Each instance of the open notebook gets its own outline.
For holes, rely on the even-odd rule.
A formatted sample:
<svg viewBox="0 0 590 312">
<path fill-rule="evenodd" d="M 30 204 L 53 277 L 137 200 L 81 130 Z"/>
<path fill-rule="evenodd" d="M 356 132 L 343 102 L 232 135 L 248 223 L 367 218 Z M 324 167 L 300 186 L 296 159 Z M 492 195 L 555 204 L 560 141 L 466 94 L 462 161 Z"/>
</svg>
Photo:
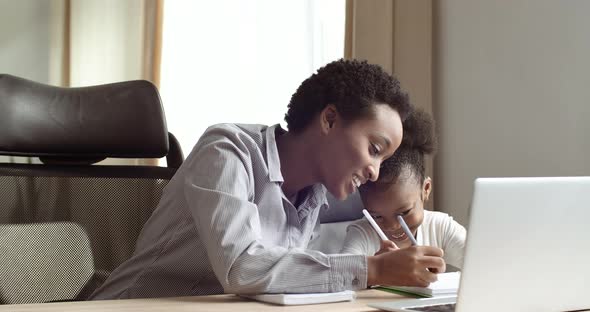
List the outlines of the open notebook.
<svg viewBox="0 0 590 312">
<path fill-rule="evenodd" d="M 240 295 L 240 296 L 264 302 L 282 305 L 297 305 L 316 304 L 336 302 L 347 301 L 353 301 L 356 297 L 356 292 L 349 290 L 344 291 L 329 293 L 318 293 L 296 294 L 269 294 L 247 295 Z"/>
<path fill-rule="evenodd" d="M 416 287 L 394 286 L 376 286 L 372 288 L 404 295 L 408 295 L 416 297 L 434 297 L 456 295 L 458 291 L 460 279 L 460 272 L 450 272 L 446 273 L 441 273 L 437 275 L 438 279 L 437 281 L 432 283 L 427 287 Z"/>
</svg>

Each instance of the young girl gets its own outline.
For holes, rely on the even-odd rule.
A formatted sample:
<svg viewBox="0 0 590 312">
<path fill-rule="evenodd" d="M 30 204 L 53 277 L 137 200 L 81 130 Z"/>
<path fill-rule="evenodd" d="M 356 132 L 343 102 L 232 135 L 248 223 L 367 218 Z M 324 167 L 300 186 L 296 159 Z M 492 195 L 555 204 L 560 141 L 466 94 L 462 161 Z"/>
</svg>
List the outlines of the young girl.
<svg viewBox="0 0 590 312">
<path fill-rule="evenodd" d="M 328 292 L 366 288 L 367 284 L 393 284 L 402 279 L 417 286 L 434 281 L 437 276 L 425 268 L 445 269 L 441 249 L 425 246 L 393 252 L 386 251 L 376 256 L 341 254 L 328 255 L 307 248 L 314 231 L 319 229 L 319 210 L 326 205 L 326 191 L 343 200 L 364 182 L 377 179 L 381 162 L 392 155 L 402 141 L 402 122 L 411 110 L 407 96 L 400 90 L 399 82 L 379 67 L 365 62 L 340 60 L 327 65 L 303 82 L 292 97 L 286 116 L 288 131 L 277 125 L 220 124 L 208 128 L 166 188 L 158 206 L 143 228 L 132 257 L 111 273 L 106 282 L 93 294 L 92 299 L 180 296 L 228 293 L 299 293 Z M 418 259 L 411 270 L 399 270 L 388 265 L 394 261 L 409 263 L 409 259 Z"/>
<path fill-rule="evenodd" d="M 428 200 L 432 187 L 432 179 L 425 176 L 424 155 L 432 153 L 435 147 L 436 141 L 433 128 L 433 121 L 429 115 L 421 111 L 416 111 L 404 122 L 404 137 L 401 145 L 392 157 L 382 163 L 379 179 L 375 182 L 370 182 L 360 187 L 360 194 L 364 205 L 391 242 L 382 242 L 379 237 L 366 219 L 362 219 L 350 225 L 347 229 L 347 234 L 341 253 L 370 255 L 379 254 L 388 250 L 394 250 L 393 242 L 401 249 L 411 246 L 411 241 L 402 229 L 396 216 L 401 215 L 413 234 L 419 245 L 434 246 L 443 249 L 445 263 L 460 269 L 462 267 L 466 230 L 450 216 L 444 213 L 424 210 L 424 202 Z"/>
</svg>

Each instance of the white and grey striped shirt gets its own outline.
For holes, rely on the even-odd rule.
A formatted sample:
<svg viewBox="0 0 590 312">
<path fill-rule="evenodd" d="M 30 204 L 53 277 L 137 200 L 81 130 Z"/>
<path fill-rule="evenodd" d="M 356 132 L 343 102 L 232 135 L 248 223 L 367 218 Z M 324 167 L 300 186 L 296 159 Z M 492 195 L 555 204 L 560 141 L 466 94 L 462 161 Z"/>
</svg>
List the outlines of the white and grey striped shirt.
<svg viewBox="0 0 590 312">
<path fill-rule="evenodd" d="M 319 229 L 318 215 L 321 207 L 327 206 L 326 189 L 321 185 L 313 185 L 300 193 L 300 205 L 295 208 L 280 189 L 283 182 L 274 131 L 284 131 L 277 125 L 270 127 L 260 125 L 220 124 L 208 128 L 184 163 L 167 186 L 158 207 L 145 225 L 139 237 L 134 255 L 113 272 L 105 283 L 92 295 L 92 299 L 155 297 L 233 293 L 285 293 L 330 292 L 367 287 L 367 261 L 364 255 L 328 255 L 307 248 L 309 242 Z"/>
</svg>

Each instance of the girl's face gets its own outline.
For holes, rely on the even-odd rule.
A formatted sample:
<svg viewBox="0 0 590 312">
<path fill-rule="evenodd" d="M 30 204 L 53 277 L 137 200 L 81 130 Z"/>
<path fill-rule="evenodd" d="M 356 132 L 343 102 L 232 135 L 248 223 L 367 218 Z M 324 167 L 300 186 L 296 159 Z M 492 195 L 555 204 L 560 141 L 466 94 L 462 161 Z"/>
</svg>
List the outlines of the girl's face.
<svg viewBox="0 0 590 312">
<path fill-rule="evenodd" d="M 401 248 L 410 246 L 411 242 L 403 230 L 397 218 L 398 215 L 402 215 L 415 238 L 418 227 L 422 224 L 424 216 L 424 201 L 428 198 L 431 188 L 431 179 L 427 177 L 421 185 L 414 176 L 410 177 L 397 182 L 384 191 L 367 190 L 361 194 L 364 205 L 388 238 L 394 242 Z M 401 176 L 406 176 L 403 171 Z M 402 171 L 409 170 L 404 168 Z"/>
<path fill-rule="evenodd" d="M 355 191 L 358 186 L 369 180 L 375 181 L 378 176 L 381 162 L 392 155 L 399 146 L 402 138 L 402 124 L 399 114 L 387 104 L 375 104 L 374 109 L 374 118 L 368 119 L 362 119 L 348 123 L 342 121 L 334 107 L 330 105 L 322 111 L 321 119 L 323 139 L 320 144 L 321 154 L 320 172 L 322 182 L 331 194 L 342 200 Z"/>
</svg>

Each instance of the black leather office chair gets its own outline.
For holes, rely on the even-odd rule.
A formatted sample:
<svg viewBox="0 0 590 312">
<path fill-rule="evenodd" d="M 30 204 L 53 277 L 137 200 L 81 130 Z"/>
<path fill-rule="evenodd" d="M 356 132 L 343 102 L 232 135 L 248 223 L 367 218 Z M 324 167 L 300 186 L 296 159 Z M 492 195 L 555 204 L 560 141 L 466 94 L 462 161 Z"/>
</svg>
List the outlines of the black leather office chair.
<svg viewBox="0 0 590 312">
<path fill-rule="evenodd" d="M 1 73 L 0 78 L 0 156 L 0 178 L 0 303 L 26 303 L 62 300 L 82 300 L 101 284 L 112 270 L 132 255 L 140 230 L 158 203 L 164 188 L 184 159 L 178 141 L 168 131 L 160 97 L 154 85 L 146 81 L 131 81 L 78 88 L 60 88 L 42 84 Z M 106 158 L 157 158 L 166 157 L 167 167 L 140 165 L 102 165 L 96 163 Z M 31 163 L 13 163 L 9 160 L 15 156 L 38 157 Z"/>
</svg>

